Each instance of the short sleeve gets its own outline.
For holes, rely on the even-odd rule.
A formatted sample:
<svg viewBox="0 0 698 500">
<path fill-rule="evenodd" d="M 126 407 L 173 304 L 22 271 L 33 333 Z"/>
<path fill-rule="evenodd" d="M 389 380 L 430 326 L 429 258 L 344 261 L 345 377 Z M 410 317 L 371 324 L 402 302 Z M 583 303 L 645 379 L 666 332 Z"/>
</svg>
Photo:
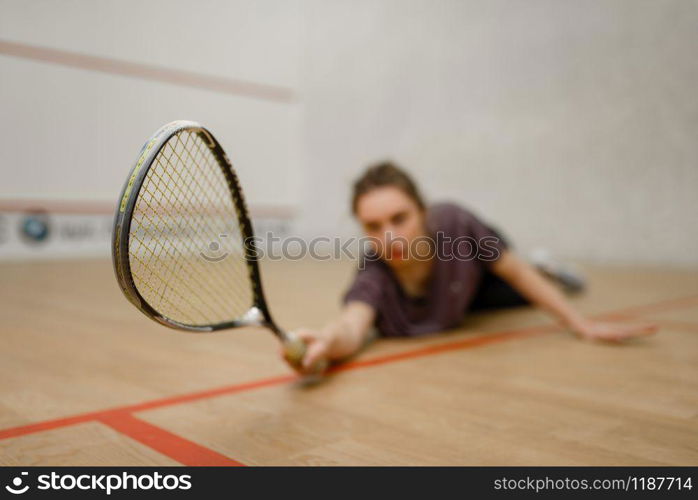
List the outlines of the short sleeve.
<svg viewBox="0 0 698 500">
<path fill-rule="evenodd" d="M 454 251 L 487 266 L 496 261 L 509 248 L 509 244 L 504 236 L 496 229 L 489 224 L 485 222 L 470 210 L 458 204 L 446 202 L 433 206 L 431 222 L 432 227 L 439 229 L 452 238 L 466 240 L 467 244 L 460 241 L 453 247 Z"/>
<path fill-rule="evenodd" d="M 509 248 L 509 244 L 502 234 L 496 229 L 473 214 L 468 212 L 467 232 L 477 243 L 477 260 L 488 266 L 498 260 L 504 252 Z"/>
<path fill-rule="evenodd" d="M 381 306 L 383 302 L 383 276 L 379 269 L 375 266 L 370 265 L 362 269 L 358 270 L 352 283 L 343 298 L 343 303 L 347 303 L 353 301 L 358 301 L 363 302 L 373 307 L 377 312 L 381 310 Z"/>
</svg>

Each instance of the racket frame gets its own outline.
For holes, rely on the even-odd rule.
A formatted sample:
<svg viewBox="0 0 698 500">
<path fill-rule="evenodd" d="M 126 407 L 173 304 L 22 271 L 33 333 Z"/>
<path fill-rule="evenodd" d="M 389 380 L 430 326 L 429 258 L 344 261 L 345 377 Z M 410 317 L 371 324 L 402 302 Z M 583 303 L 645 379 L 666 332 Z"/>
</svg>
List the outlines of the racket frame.
<svg viewBox="0 0 698 500">
<path fill-rule="evenodd" d="M 259 326 L 268 328 L 285 343 L 296 340 L 279 328 L 272 318 L 264 296 L 258 262 L 258 256 L 252 225 L 239 181 L 231 163 L 225 152 L 211 132 L 197 122 L 180 120 L 164 125 L 143 146 L 136 162 L 132 168 L 120 194 L 113 225 L 112 238 L 112 258 L 115 274 L 121 290 L 129 301 L 148 317 L 171 328 L 193 332 L 209 332 L 245 326 Z M 250 309 L 239 319 L 207 325 L 189 325 L 169 318 L 159 312 L 148 303 L 138 290 L 133 279 L 129 258 L 129 244 L 131 221 L 138 196 L 148 172 L 157 156 L 168 141 L 175 135 L 187 130 L 196 132 L 208 147 L 216 160 L 226 180 L 236 213 L 243 242 L 245 261 L 252 289 L 253 303 Z"/>
</svg>

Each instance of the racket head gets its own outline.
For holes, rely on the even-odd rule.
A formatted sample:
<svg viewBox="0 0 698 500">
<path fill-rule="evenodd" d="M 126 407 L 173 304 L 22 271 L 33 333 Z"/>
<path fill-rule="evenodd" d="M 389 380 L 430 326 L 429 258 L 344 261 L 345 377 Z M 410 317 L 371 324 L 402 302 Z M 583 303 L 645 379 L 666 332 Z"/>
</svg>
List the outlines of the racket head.
<svg viewBox="0 0 698 500">
<path fill-rule="evenodd" d="M 117 280 L 126 298 L 147 316 L 169 327 L 185 330 L 203 332 L 248 325 L 262 325 L 278 331 L 272 320 L 263 295 L 252 226 L 237 176 L 229 159 L 213 134 L 198 123 L 190 121 L 176 121 L 163 126 L 144 144 L 121 192 L 116 211 L 112 236 L 112 257 Z M 211 256 L 212 245 L 219 245 L 224 238 L 228 244 L 223 258 L 219 255 Z"/>
</svg>

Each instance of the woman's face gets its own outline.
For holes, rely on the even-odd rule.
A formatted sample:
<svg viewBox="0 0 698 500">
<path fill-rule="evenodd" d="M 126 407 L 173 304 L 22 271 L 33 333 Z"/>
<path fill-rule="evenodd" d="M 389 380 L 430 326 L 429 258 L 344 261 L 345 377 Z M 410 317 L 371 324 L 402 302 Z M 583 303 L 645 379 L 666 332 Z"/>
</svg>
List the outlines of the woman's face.
<svg viewBox="0 0 698 500">
<path fill-rule="evenodd" d="M 409 251 L 410 247 L 414 250 L 413 242 L 418 238 L 426 236 L 425 214 L 415 201 L 398 188 L 393 186 L 386 186 L 373 189 L 360 197 L 357 202 L 356 215 L 366 234 L 372 240 L 376 253 L 392 267 L 399 268 L 414 260 Z"/>
</svg>

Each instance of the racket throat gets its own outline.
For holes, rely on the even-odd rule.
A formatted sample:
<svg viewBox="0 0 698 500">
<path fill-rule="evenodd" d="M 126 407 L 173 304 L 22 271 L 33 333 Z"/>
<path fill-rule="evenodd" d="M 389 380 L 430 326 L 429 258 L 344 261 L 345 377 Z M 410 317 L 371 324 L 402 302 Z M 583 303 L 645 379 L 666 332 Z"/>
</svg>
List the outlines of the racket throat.
<svg viewBox="0 0 698 500">
<path fill-rule="evenodd" d="M 270 329 L 278 338 L 284 342 L 288 340 L 288 335 L 282 330 L 277 327 L 275 323 L 268 318 L 260 308 L 252 306 L 240 320 L 240 324 L 246 326 L 255 326 L 264 327 Z"/>
<path fill-rule="evenodd" d="M 256 307 L 252 307 L 243 316 L 240 321 L 242 325 L 249 326 L 266 326 L 267 322 L 262 310 Z"/>
</svg>

